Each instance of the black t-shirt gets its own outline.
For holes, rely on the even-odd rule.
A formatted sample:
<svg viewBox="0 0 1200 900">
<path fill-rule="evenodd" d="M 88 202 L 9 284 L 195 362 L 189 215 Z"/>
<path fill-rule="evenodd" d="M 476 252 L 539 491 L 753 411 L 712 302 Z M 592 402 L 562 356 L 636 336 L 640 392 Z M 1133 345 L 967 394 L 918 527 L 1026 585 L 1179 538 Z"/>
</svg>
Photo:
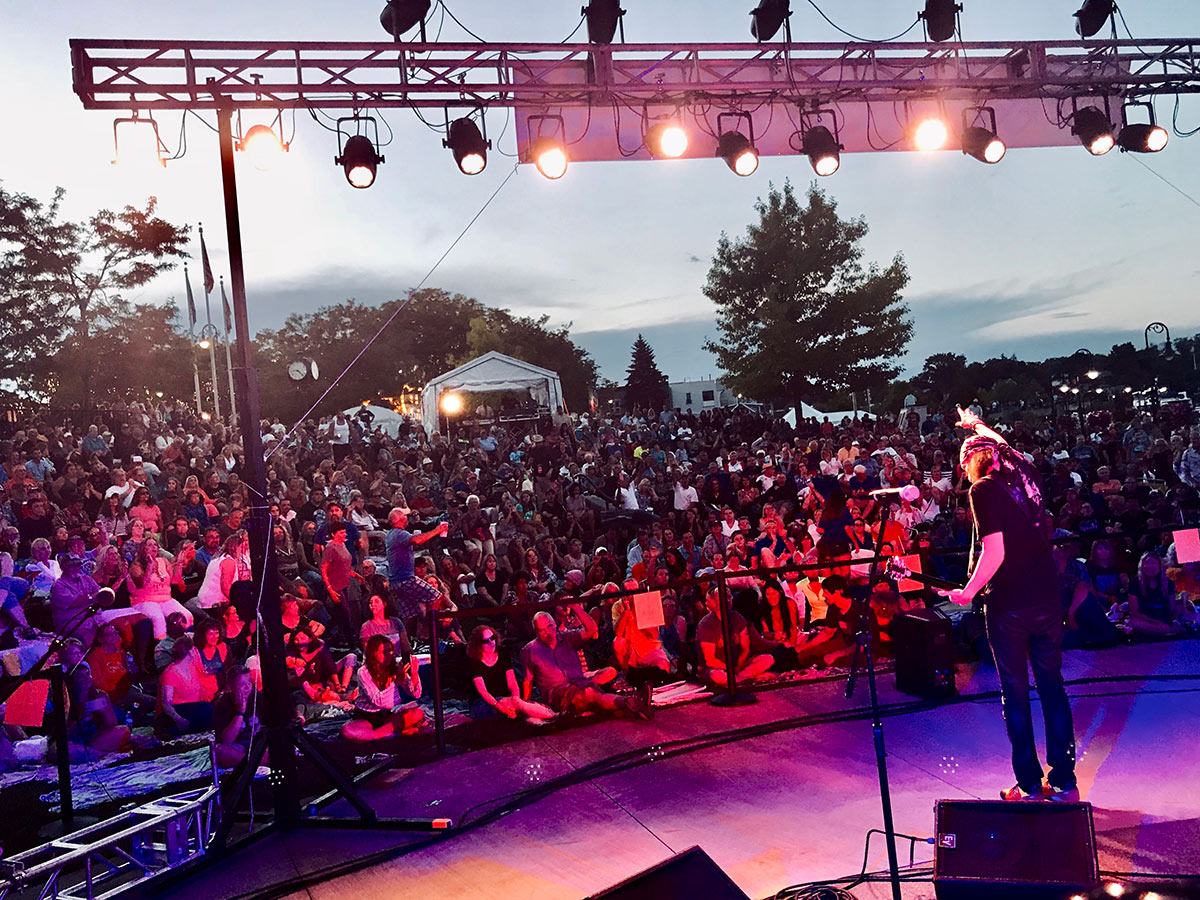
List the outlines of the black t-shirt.
<svg viewBox="0 0 1200 900">
<path fill-rule="evenodd" d="M 1039 523 L 1032 522 L 1001 481 L 990 475 L 971 485 L 969 493 L 972 512 L 981 538 L 997 532 L 1003 533 L 1005 557 L 999 569 L 988 584 L 984 602 L 1000 610 L 1041 608 L 1058 611 L 1058 577 L 1050 546 Z"/>
<path fill-rule="evenodd" d="M 481 661 L 473 659 L 468 659 L 468 675 L 472 682 L 477 677 L 482 677 L 485 687 L 494 699 L 498 700 L 511 695 L 507 682 L 507 672 L 509 667 L 499 660 L 492 666 L 487 666 Z"/>
</svg>

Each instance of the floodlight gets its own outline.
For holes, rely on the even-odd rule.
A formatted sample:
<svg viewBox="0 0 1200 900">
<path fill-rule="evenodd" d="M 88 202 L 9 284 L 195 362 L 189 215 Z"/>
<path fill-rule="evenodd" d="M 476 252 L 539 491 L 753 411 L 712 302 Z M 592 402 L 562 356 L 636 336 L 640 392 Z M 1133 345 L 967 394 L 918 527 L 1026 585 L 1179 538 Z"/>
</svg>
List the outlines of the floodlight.
<svg viewBox="0 0 1200 900">
<path fill-rule="evenodd" d="M 1123 152 L 1152 153 L 1161 151 L 1168 142 L 1169 136 L 1167 131 L 1162 127 L 1152 123 L 1126 124 L 1120 131 L 1116 142 Z"/>
<path fill-rule="evenodd" d="M 1006 145 L 994 132 L 984 127 L 972 126 L 964 130 L 962 140 L 962 147 L 963 153 L 971 156 L 985 163 L 994 164 L 1000 161 L 1004 157 L 1006 150 Z"/>
<path fill-rule="evenodd" d="M 750 14 L 752 18 L 751 33 L 755 40 L 762 42 L 771 40 L 785 23 L 790 15 L 790 0 L 760 0 L 759 4 Z"/>
<path fill-rule="evenodd" d="M 689 140 L 686 130 L 676 121 L 658 122 L 647 131 L 644 144 L 652 156 L 659 158 L 678 158 L 686 152 Z"/>
<path fill-rule="evenodd" d="M 244 136 L 237 144 L 237 149 L 243 152 L 255 168 L 264 171 L 270 169 L 289 148 L 269 125 L 257 124 L 247 130 Z"/>
<path fill-rule="evenodd" d="M 952 0 L 926 0 L 923 12 L 918 12 L 918 17 L 925 21 L 927 34 L 930 40 L 936 42 L 942 42 L 950 40 L 954 35 L 956 28 L 956 15 L 963 7 Z"/>
<path fill-rule="evenodd" d="M 490 147 L 490 142 L 485 139 L 479 128 L 471 118 L 463 117 L 450 122 L 447 138 L 443 142 L 443 146 L 451 149 L 454 159 L 460 170 L 467 175 L 475 175 L 483 171 L 487 162 L 487 151 Z"/>
<path fill-rule="evenodd" d="M 842 147 L 827 127 L 818 125 L 808 129 L 803 138 L 803 151 L 809 158 L 815 173 L 819 176 L 828 176 L 837 171 L 840 165 L 840 151 Z"/>
<path fill-rule="evenodd" d="M 725 160 L 730 169 L 736 174 L 744 177 L 752 174 L 758 167 L 759 157 L 757 151 L 750 140 L 739 131 L 730 131 L 721 134 L 718 141 L 717 155 Z"/>
<path fill-rule="evenodd" d="M 460 394 L 448 392 L 442 395 L 440 402 L 440 406 L 443 412 L 447 415 L 455 415 L 461 411 L 463 407 L 463 400 Z"/>
<path fill-rule="evenodd" d="M 1092 155 L 1100 156 L 1111 150 L 1115 142 L 1112 126 L 1105 112 L 1094 106 L 1086 106 L 1078 109 L 1073 116 L 1072 133 L 1076 135 Z"/>
<path fill-rule="evenodd" d="M 341 155 L 333 161 L 344 168 L 346 179 L 352 187 L 360 189 L 370 188 L 375 179 L 377 166 L 384 162 L 384 157 L 379 154 L 370 139 L 364 135 L 354 135 L 347 139 Z"/>
<path fill-rule="evenodd" d="M 1076 19 L 1075 30 L 1082 38 L 1088 38 L 1095 35 L 1113 15 L 1115 5 L 1113 0 L 1084 0 L 1082 7 L 1073 14 Z"/>
<path fill-rule="evenodd" d="M 946 145 L 949 135 L 947 125 L 940 117 L 930 117 L 919 122 L 913 132 L 913 144 L 917 150 L 926 151 L 940 150 Z"/>
<path fill-rule="evenodd" d="M 565 145 L 558 139 L 548 136 L 543 136 L 536 139 L 531 146 L 530 155 L 540 173 L 545 177 L 552 180 L 560 179 L 565 173 L 568 165 L 568 157 Z"/>
<path fill-rule="evenodd" d="M 380 23 L 384 30 L 396 40 L 400 41 L 400 36 L 423 22 L 430 9 L 432 4 L 431 0 L 389 0 L 380 15 Z"/>
<path fill-rule="evenodd" d="M 592 0 L 589 4 L 581 9 L 581 15 L 585 16 L 587 21 L 588 42 L 595 44 L 609 44 L 613 41 L 619 22 L 626 11 L 620 8 L 619 0 Z"/>
</svg>

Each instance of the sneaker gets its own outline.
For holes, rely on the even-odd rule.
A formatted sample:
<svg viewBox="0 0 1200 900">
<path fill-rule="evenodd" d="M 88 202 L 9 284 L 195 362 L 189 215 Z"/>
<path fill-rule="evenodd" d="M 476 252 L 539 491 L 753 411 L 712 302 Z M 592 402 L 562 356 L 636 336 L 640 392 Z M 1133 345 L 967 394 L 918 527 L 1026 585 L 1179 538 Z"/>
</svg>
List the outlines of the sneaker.
<svg viewBox="0 0 1200 900">
<path fill-rule="evenodd" d="M 635 695 L 627 695 L 624 699 L 624 710 L 647 721 L 651 719 L 651 708 L 639 697 Z"/>
<path fill-rule="evenodd" d="M 1046 785 L 1047 799 L 1053 802 L 1070 802 L 1072 803 L 1080 801 L 1080 793 L 1077 786 L 1060 790 L 1052 786 Z"/>
<path fill-rule="evenodd" d="M 1044 788 L 1040 787 L 1037 791 L 1031 793 L 1025 791 L 1018 785 L 1014 785 L 1012 788 L 1000 791 L 1000 799 L 1007 801 L 1041 801 L 1044 796 Z"/>
</svg>

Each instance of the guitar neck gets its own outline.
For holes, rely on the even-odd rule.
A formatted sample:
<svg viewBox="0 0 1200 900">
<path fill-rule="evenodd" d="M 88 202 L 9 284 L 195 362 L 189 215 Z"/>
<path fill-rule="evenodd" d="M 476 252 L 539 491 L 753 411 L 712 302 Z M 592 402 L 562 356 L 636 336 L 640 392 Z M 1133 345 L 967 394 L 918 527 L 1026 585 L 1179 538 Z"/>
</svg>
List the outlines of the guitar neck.
<svg viewBox="0 0 1200 900">
<path fill-rule="evenodd" d="M 927 586 L 947 590 L 952 590 L 961 589 L 964 585 L 934 576 L 905 570 L 902 576 L 896 572 L 896 577 L 907 578 Z"/>
</svg>

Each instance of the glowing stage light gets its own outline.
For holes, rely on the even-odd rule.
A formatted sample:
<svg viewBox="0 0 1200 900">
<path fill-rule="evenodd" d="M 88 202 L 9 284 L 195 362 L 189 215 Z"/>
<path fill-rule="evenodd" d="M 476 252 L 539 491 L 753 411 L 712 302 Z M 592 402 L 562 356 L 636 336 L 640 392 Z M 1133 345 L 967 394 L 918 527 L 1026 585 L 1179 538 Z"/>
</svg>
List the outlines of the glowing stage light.
<svg viewBox="0 0 1200 900">
<path fill-rule="evenodd" d="M 1073 117 L 1072 133 L 1076 135 L 1091 154 L 1097 156 L 1103 155 L 1111 150 L 1115 143 L 1112 126 L 1106 114 L 1096 106 L 1078 108 Z"/>
<path fill-rule="evenodd" d="M 352 187 L 360 189 L 369 188 L 374 182 L 378 165 L 384 162 L 384 158 L 378 153 L 370 139 L 364 135 L 354 135 L 347 139 L 340 157 L 335 158 L 335 163 L 343 167 L 346 179 Z"/>
<path fill-rule="evenodd" d="M 736 131 L 721 133 L 718 144 L 717 155 L 725 160 L 730 169 L 739 176 L 749 176 L 758 168 L 759 156 L 751 141 L 741 133 Z"/>
<path fill-rule="evenodd" d="M 114 119 L 113 127 L 114 157 L 111 161 L 112 165 L 119 166 L 125 169 L 152 169 L 156 166 L 165 167 L 167 160 L 167 152 L 160 138 L 157 123 L 152 119 L 139 117 L 136 111 L 132 117 Z M 129 125 L 148 126 L 143 128 L 123 128 L 123 141 L 118 141 L 118 125 Z M 125 147 L 124 153 L 120 150 L 123 143 Z"/>
<path fill-rule="evenodd" d="M 751 34 L 758 42 L 770 41 L 784 24 L 790 15 L 790 0 L 760 0 L 757 6 L 750 14 L 752 18 L 751 29 Z"/>
<path fill-rule="evenodd" d="M 1006 145 L 995 133 L 983 127 L 973 126 L 964 130 L 962 141 L 963 152 L 985 163 L 994 164 L 1000 161 L 1004 157 L 1006 150 Z"/>
<path fill-rule="evenodd" d="M 963 7 L 952 0 L 926 0 L 924 11 L 919 13 L 919 17 L 925 21 L 927 34 L 930 40 L 936 42 L 942 42 L 950 40 L 954 35 L 956 28 L 956 15 Z"/>
<path fill-rule="evenodd" d="M 257 170 L 266 171 L 276 164 L 288 147 L 280 138 L 271 127 L 263 124 L 257 124 L 248 129 L 245 135 L 237 145 L 237 149 L 245 153 L 247 158 Z"/>
<path fill-rule="evenodd" d="M 460 394 L 453 393 L 444 393 L 440 400 L 441 411 L 447 415 L 455 415 L 462 411 L 463 405 L 463 400 Z"/>
<path fill-rule="evenodd" d="M 651 155 L 657 158 L 678 158 L 686 152 L 689 142 L 688 134 L 677 122 L 659 122 L 650 128 L 646 133 L 645 144 Z"/>
<path fill-rule="evenodd" d="M 1113 15 L 1114 5 L 1113 0 L 1084 0 L 1082 7 L 1073 14 L 1076 19 L 1075 30 L 1082 38 L 1088 38 L 1095 35 Z"/>
<path fill-rule="evenodd" d="M 487 163 L 487 152 L 491 143 L 485 140 L 480 130 L 472 119 L 465 117 L 455 120 L 450 124 L 447 137 L 443 142 L 443 146 L 451 149 L 454 159 L 460 170 L 467 175 L 476 175 L 483 171 Z"/>
<path fill-rule="evenodd" d="M 1161 151 L 1166 145 L 1169 139 L 1168 132 L 1163 128 L 1155 124 L 1127 124 L 1120 131 L 1116 141 L 1117 145 L 1125 152 L 1152 153 Z"/>
<path fill-rule="evenodd" d="M 543 136 L 536 139 L 531 148 L 530 154 L 539 172 L 545 177 L 552 180 L 557 180 L 565 174 L 568 166 L 568 157 L 566 149 L 562 142 L 549 136 Z"/>
<path fill-rule="evenodd" d="M 913 143 L 916 149 L 922 151 L 933 151 L 942 149 L 946 145 L 949 135 L 948 129 L 942 118 L 932 117 L 920 121 L 913 132 Z"/>
<path fill-rule="evenodd" d="M 805 133 L 803 143 L 803 151 L 809 158 L 815 173 L 822 177 L 830 175 L 837 171 L 840 165 L 840 151 L 841 147 L 828 128 L 819 125 L 811 128 Z"/>
</svg>

